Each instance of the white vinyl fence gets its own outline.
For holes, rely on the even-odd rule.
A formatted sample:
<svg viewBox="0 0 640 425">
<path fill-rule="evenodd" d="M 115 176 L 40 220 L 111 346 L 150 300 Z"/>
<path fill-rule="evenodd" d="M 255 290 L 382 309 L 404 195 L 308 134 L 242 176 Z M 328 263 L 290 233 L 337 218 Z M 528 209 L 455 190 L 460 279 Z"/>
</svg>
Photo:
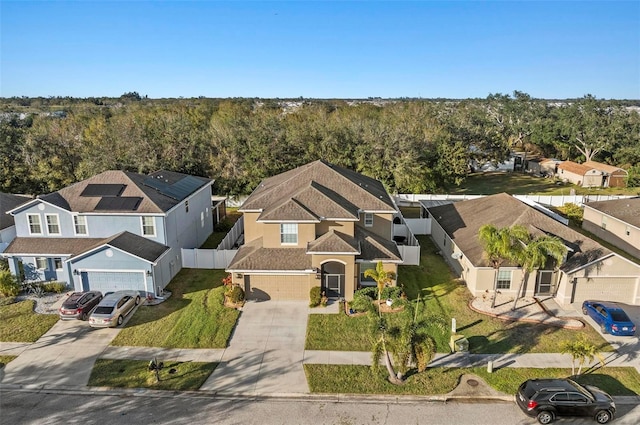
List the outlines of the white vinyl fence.
<svg viewBox="0 0 640 425">
<path fill-rule="evenodd" d="M 634 196 L 610 195 L 605 195 L 591 194 L 588 195 L 514 195 L 517 199 L 525 198 L 542 205 L 558 207 L 569 203 L 573 203 L 581 206 L 585 203 L 592 202 L 630 198 Z M 395 196 L 395 201 L 399 206 L 412 205 L 417 204 L 423 200 L 452 200 L 457 201 L 474 199 L 486 196 L 488 195 L 462 195 L 440 194 L 399 194 Z"/>
<path fill-rule="evenodd" d="M 241 216 L 218 246 L 217 249 L 181 249 L 182 263 L 184 268 L 213 269 L 226 269 L 238 250 L 239 245 L 241 245 L 244 231 L 244 217 Z"/>
</svg>

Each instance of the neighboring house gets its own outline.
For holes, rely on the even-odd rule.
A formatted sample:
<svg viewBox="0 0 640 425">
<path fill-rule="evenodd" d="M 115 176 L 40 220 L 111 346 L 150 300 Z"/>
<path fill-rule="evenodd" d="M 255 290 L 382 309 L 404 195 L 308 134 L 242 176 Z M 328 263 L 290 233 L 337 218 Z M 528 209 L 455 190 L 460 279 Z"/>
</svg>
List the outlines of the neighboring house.
<svg viewBox="0 0 640 425">
<path fill-rule="evenodd" d="M 308 300 L 311 287 L 320 286 L 328 297 L 343 297 L 350 301 L 357 287 L 376 284 L 364 276 L 364 271 L 375 267 L 378 260 L 383 262 L 385 270 L 397 272 L 397 265 L 403 261 L 393 237 L 393 222 L 400 214 L 392 199 L 379 181 L 323 161 L 316 161 L 264 180 L 245 201 L 240 209 L 244 216 L 245 241 L 226 270 L 232 274 L 233 282 L 243 287 L 249 299 L 287 299 Z"/>
<path fill-rule="evenodd" d="M 602 239 L 618 247 L 639 259 L 640 259 L 640 197 L 623 199 L 585 203 L 584 208 L 583 223 L 581 227 Z"/>
<path fill-rule="evenodd" d="M 630 261 L 612 252 L 599 244 L 507 194 L 503 193 L 476 199 L 428 208 L 428 212 L 431 219 L 431 236 L 445 258 L 463 279 L 474 297 L 492 293 L 495 273 L 484 253 L 483 247 L 478 237 L 480 226 L 491 223 L 499 228 L 522 224 L 532 235 L 549 235 L 559 237 L 569 249 L 566 258 L 557 271 L 550 263 L 544 269 L 531 273 L 524 288 L 524 293 L 529 296 L 553 296 L 559 304 L 564 305 L 581 302 L 586 299 L 596 299 L 622 302 L 630 304 L 640 305 L 640 265 Z M 522 269 L 516 264 L 503 263 L 498 276 L 498 288 L 502 293 L 516 295 L 522 276 Z"/>
<path fill-rule="evenodd" d="M 570 182 L 578 186 L 585 187 L 599 187 L 603 186 L 605 177 L 602 171 L 584 164 L 579 164 L 572 161 L 564 161 L 557 166 L 557 177 L 562 180 Z"/>
<path fill-rule="evenodd" d="M 0 192 L 0 254 L 16 236 L 16 231 L 14 218 L 7 212 L 22 204 L 33 198 L 26 195 L 19 195 L 4 193 Z"/>
<path fill-rule="evenodd" d="M 2 255 L 9 260 L 10 269 L 15 274 L 22 274 L 26 281 L 65 281 L 76 290 L 96 290 L 107 292 L 123 289 L 132 289 L 151 295 L 161 296 L 163 289 L 182 267 L 180 248 L 198 248 L 212 232 L 213 222 L 211 216 L 211 180 L 167 171 L 160 171 L 145 175 L 122 171 L 107 171 L 52 193 L 40 196 L 9 211 L 15 221 L 17 236 Z"/>
<path fill-rule="evenodd" d="M 599 171 L 603 174 L 602 187 L 626 187 L 626 184 L 628 176 L 628 172 L 621 168 L 614 166 L 593 161 L 585 161 L 583 165 Z"/>
</svg>

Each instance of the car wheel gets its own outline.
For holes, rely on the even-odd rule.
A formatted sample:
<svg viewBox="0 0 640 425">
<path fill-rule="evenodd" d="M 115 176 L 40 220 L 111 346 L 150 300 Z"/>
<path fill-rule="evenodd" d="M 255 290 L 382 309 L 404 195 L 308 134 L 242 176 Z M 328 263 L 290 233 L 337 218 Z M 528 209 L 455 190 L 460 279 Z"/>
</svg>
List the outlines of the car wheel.
<svg viewBox="0 0 640 425">
<path fill-rule="evenodd" d="M 605 325 L 601 323 L 600 328 L 602 334 L 607 334 L 607 330 Z"/>
<path fill-rule="evenodd" d="M 597 412 L 596 413 L 594 418 L 598 424 L 605 424 L 609 422 L 612 418 L 611 412 L 607 410 L 601 410 Z"/>
<path fill-rule="evenodd" d="M 552 422 L 554 418 L 553 413 L 549 411 L 542 411 L 538 413 L 537 418 L 537 419 L 539 423 L 544 425 L 548 424 Z"/>
<path fill-rule="evenodd" d="M 123 321 L 123 317 L 122 316 L 118 316 L 117 320 L 117 324 L 118 326 L 122 325 Z"/>
<path fill-rule="evenodd" d="M 86 321 L 88 318 L 88 312 L 83 312 L 81 316 L 81 320 Z"/>
<path fill-rule="evenodd" d="M 137 296 L 135 299 L 135 305 L 139 305 L 140 301 L 140 296 Z"/>
<path fill-rule="evenodd" d="M 587 316 L 588 312 L 586 307 L 582 307 L 582 312 L 585 316 L 586 314 Z"/>
</svg>

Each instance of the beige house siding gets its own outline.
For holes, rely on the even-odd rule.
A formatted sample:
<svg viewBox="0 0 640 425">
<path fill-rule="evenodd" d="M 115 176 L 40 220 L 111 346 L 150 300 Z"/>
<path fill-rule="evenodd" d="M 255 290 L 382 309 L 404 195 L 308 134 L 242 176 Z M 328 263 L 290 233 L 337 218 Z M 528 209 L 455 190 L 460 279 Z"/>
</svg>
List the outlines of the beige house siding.
<svg viewBox="0 0 640 425">
<path fill-rule="evenodd" d="M 365 217 L 365 213 L 360 213 L 360 226 L 365 229 L 386 239 L 391 240 L 392 238 L 393 227 L 392 226 L 393 214 L 383 214 L 373 213 L 373 227 L 366 227 L 364 221 Z"/>
<path fill-rule="evenodd" d="M 576 185 L 584 187 L 598 187 L 602 186 L 602 174 L 600 171 L 593 169 L 588 171 L 583 175 L 575 173 L 565 169 L 558 169 L 558 173 L 557 176 L 561 179 L 565 179 L 570 182 Z"/>
<path fill-rule="evenodd" d="M 338 222 L 334 221 L 322 221 L 316 224 L 315 229 L 316 234 L 314 239 L 328 233 L 331 229 L 341 233 L 354 237 L 355 222 L 351 221 L 342 221 Z"/>
<path fill-rule="evenodd" d="M 344 287 L 345 299 L 349 300 L 353 300 L 353 293 L 357 286 L 358 277 L 355 262 L 354 256 L 344 255 L 312 255 L 312 267 L 320 269 L 322 265 L 329 262 L 336 262 L 344 264 Z M 319 285 L 321 281 L 317 279 L 318 285 Z"/>
<path fill-rule="evenodd" d="M 640 260 L 640 229 L 616 218 L 603 213 L 585 205 L 582 228 L 592 233 L 602 239 L 624 250 Z M 603 219 L 605 227 L 603 229 Z"/>
<path fill-rule="evenodd" d="M 297 223 L 298 231 L 298 240 L 297 244 L 282 244 L 280 230 L 281 228 L 280 223 L 257 223 L 262 225 L 263 229 L 263 246 L 266 248 L 307 248 L 307 241 L 313 241 L 316 237 L 315 223 Z"/>
<path fill-rule="evenodd" d="M 263 230 L 262 223 L 257 223 L 256 221 L 260 213 L 254 212 L 243 212 L 244 221 L 244 225 L 245 243 L 247 243 L 258 238 L 263 237 Z"/>
</svg>

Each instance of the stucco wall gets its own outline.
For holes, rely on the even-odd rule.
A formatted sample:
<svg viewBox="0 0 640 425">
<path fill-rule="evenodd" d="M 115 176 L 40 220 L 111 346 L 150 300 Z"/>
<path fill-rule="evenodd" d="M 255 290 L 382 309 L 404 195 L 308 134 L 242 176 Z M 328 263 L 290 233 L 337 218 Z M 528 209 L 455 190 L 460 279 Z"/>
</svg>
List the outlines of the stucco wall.
<svg viewBox="0 0 640 425">
<path fill-rule="evenodd" d="M 606 216 L 606 229 L 602 229 L 602 220 L 605 215 L 601 212 L 585 205 L 582 227 L 600 238 L 628 252 L 635 257 L 640 259 L 640 229 L 629 225 L 618 219 L 610 216 Z M 626 234 L 628 229 L 629 235 Z"/>
</svg>

